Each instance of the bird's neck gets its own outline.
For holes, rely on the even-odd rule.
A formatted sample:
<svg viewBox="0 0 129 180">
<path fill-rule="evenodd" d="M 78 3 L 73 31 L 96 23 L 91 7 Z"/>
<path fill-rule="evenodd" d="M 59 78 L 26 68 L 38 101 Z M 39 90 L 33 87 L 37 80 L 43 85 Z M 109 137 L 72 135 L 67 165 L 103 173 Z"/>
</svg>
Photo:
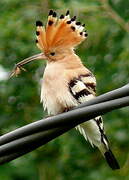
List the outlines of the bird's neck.
<svg viewBox="0 0 129 180">
<path fill-rule="evenodd" d="M 74 69 L 82 67 L 83 65 L 79 57 L 74 53 L 71 54 L 58 61 L 59 64 L 60 62 L 60 66 L 61 65 L 66 69 Z"/>
</svg>

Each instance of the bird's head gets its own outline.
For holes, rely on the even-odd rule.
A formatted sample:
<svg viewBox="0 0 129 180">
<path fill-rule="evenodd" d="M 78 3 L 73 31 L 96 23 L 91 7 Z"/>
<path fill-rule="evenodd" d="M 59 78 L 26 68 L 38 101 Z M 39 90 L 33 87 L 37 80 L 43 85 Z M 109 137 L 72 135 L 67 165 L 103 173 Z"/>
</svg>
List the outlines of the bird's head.
<svg viewBox="0 0 129 180">
<path fill-rule="evenodd" d="M 62 60 L 64 57 L 68 56 L 73 53 L 73 50 L 75 46 L 76 46 L 86 39 L 88 34 L 87 34 L 86 30 L 84 31 L 85 24 L 81 24 L 81 23 L 76 21 L 76 16 L 70 18 L 69 11 L 67 11 L 65 16 L 61 15 L 58 19 L 56 14 L 57 13 L 52 10 L 50 10 L 46 27 L 45 27 L 41 21 L 36 21 L 36 28 L 37 26 L 36 33 L 36 44 L 38 47 L 42 52 L 42 53 L 32 56 L 18 63 L 15 68 L 11 75 L 15 75 L 19 74 L 20 70 L 23 69 L 22 66 L 34 60 L 43 59 L 41 60 L 45 59 L 49 61 L 49 62 L 54 61 Z"/>
</svg>

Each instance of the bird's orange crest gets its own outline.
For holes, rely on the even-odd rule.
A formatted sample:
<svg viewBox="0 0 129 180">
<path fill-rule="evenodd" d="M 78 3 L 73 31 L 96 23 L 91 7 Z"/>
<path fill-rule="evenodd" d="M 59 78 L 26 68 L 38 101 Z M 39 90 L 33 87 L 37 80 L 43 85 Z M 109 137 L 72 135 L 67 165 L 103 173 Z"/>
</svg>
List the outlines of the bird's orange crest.
<svg viewBox="0 0 129 180">
<path fill-rule="evenodd" d="M 82 25 L 81 23 L 76 21 L 76 16 L 70 18 L 69 11 L 67 11 L 65 16 L 63 15 L 60 16 L 60 18 L 57 18 L 56 12 L 55 12 L 52 10 L 50 10 L 46 27 L 44 26 L 43 25 L 41 21 L 37 21 L 36 23 L 37 29 L 36 33 L 37 37 L 36 43 L 39 48 L 43 51 L 46 52 L 54 48 L 72 48 L 76 46 L 86 39 L 88 34 L 86 33 L 88 32 L 84 31 L 85 24 Z"/>
</svg>

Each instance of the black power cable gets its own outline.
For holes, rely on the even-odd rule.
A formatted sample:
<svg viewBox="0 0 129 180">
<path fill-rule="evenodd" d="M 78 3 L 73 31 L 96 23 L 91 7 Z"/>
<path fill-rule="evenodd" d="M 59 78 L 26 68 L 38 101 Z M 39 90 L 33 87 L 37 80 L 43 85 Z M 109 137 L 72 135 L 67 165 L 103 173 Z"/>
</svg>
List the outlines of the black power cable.
<svg viewBox="0 0 129 180">
<path fill-rule="evenodd" d="M 107 93 L 97 97 L 90 101 L 89 101 L 66 113 L 64 113 L 41 120 L 35 122 L 27 125 L 23 127 L 17 129 L 0 137 L 0 164 L 2 164 L 14 159 L 33 150 L 46 143 L 60 135 L 66 132 L 79 124 L 89 120 L 99 115 L 101 115 L 111 111 L 122 107 L 129 106 L 129 84 L 127 84 L 127 85 L 123 87 Z"/>
</svg>

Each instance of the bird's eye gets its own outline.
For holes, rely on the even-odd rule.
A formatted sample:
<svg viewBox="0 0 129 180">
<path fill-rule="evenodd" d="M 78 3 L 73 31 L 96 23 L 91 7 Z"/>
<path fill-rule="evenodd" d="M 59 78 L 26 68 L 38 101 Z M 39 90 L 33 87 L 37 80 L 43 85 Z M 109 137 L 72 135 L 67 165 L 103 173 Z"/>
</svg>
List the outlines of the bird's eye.
<svg viewBox="0 0 129 180">
<path fill-rule="evenodd" d="M 50 55 L 54 56 L 55 54 L 55 52 L 51 52 Z"/>
</svg>

